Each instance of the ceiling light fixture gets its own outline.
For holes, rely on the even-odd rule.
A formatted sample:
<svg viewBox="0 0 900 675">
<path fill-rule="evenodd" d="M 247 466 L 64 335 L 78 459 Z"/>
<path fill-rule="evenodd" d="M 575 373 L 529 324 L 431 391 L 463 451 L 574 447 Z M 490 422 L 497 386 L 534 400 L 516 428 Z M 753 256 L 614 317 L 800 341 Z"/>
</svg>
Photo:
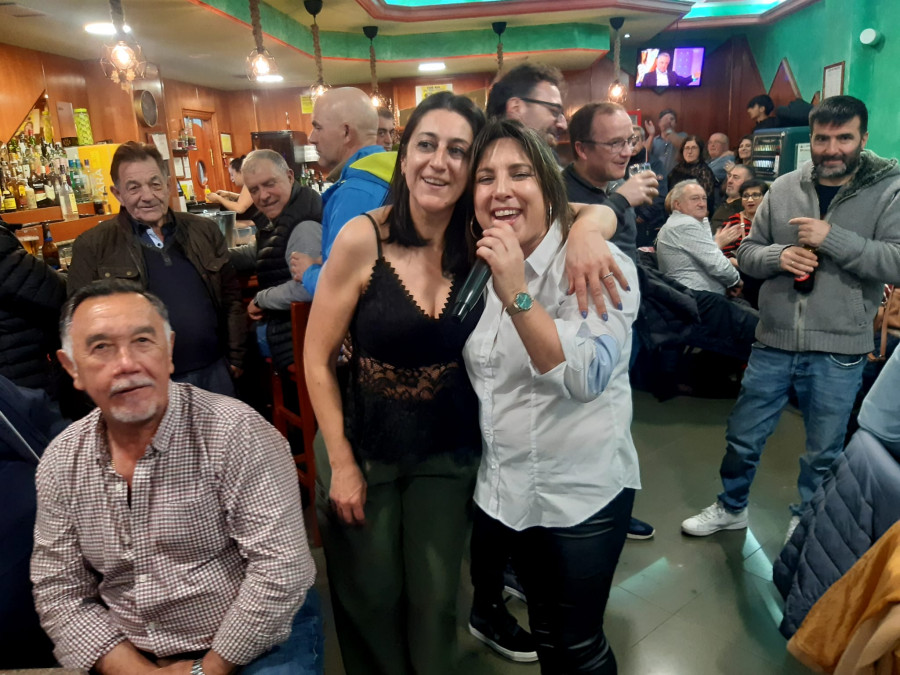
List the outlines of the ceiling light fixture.
<svg viewBox="0 0 900 675">
<path fill-rule="evenodd" d="M 445 63 L 441 62 L 430 62 L 419 64 L 418 69 L 421 72 L 438 72 L 442 71 L 446 69 Z"/>
<path fill-rule="evenodd" d="M 497 73 L 494 79 L 495 83 L 500 78 L 500 74 L 502 70 L 504 57 L 503 50 L 503 44 L 501 40 L 502 35 L 507 27 L 507 23 L 502 21 L 492 22 L 492 30 L 498 35 L 497 52 Z"/>
<path fill-rule="evenodd" d="M 625 38 L 623 39 L 629 39 L 631 37 L 630 33 L 625 33 L 623 37 Z"/>
<path fill-rule="evenodd" d="M 317 14 L 321 11 L 323 4 L 323 0 L 304 0 L 304 5 L 308 13 L 312 15 L 313 19 L 313 23 L 311 27 L 313 38 L 315 62 L 317 70 L 317 78 L 316 83 L 310 88 L 310 95 L 314 100 L 326 92 L 330 87 L 324 81 L 322 58 L 320 40 L 319 28 L 316 21 Z"/>
<path fill-rule="evenodd" d="M 116 43 L 104 46 L 104 54 L 100 61 L 101 66 L 106 77 L 121 85 L 122 89 L 126 91 L 130 90 L 134 80 L 143 77 L 147 62 L 143 59 L 141 47 L 131 38 L 127 38 L 124 23 L 124 15 L 121 0 L 109 0 L 110 12 Z"/>
<path fill-rule="evenodd" d="M 251 51 L 246 60 L 246 70 L 248 78 L 252 81 L 263 83 L 283 82 L 283 76 L 279 74 L 277 65 L 274 58 L 264 47 L 259 10 L 259 0 L 249 0 L 249 5 L 251 17 L 252 30 L 256 45 L 255 49 Z"/>
<path fill-rule="evenodd" d="M 115 26 L 111 23 L 107 22 L 88 23 L 84 25 L 84 30 L 90 34 L 106 36 L 111 36 L 116 34 Z M 131 27 L 127 25 L 123 25 L 123 32 L 127 34 L 131 32 Z"/>
<path fill-rule="evenodd" d="M 392 102 L 379 93 L 376 69 L 376 59 L 374 47 L 374 39 L 378 33 L 378 26 L 365 26 L 363 29 L 364 34 L 370 41 L 370 65 L 372 88 L 371 102 L 375 108 L 383 107 L 393 111 Z"/>
<path fill-rule="evenodd" d="M 608 101 L 616 103 L 623 104 L 627 97 L 628 92 L 627 85 L 620 82 L 620 57 L 621 41 L 619 32 L 625 21 L 624 17 L 611 17 L 610 24 L 616 33 L 614 47 L 614 80 L 610 85 L 608 91 Z"/>
</svg>

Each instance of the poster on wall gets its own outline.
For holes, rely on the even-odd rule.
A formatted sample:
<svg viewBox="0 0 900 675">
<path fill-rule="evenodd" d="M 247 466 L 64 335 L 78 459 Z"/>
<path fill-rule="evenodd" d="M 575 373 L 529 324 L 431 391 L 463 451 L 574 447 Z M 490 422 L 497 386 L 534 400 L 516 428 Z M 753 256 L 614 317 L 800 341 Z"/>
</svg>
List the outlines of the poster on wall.
<svg viewBox="0 0 900 675">
<path fill-rule="evenodd" d="M 446 84 L 437 84 L 416 86 L 416 105 L 417 105 L 430 95 L 445 91 L 453 92 L 453 87 L 451 82 Z"/>
<path fill-rule="evenodd" d="M 844 90 L 844 62 L 840 62 L 824 67 L 822 98 L 826 98 L 838 95 L 842 95 Z"/>
</svg>

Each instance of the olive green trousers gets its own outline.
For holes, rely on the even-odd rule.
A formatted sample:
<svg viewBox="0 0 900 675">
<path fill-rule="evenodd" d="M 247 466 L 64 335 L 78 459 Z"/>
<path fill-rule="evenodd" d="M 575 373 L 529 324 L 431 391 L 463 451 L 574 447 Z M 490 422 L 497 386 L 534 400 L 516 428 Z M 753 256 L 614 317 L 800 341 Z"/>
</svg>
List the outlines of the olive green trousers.
<svg viewBox="0 0 900 675">
<path fill-rule="evenodd" d="M 326 557 L 328 580 L 346 675 L 446 675 L 455 672 L 457 659 L 456 614 L 461 562 L 471 517 L 471 504 L 478 464 L 477 457 L 462 465 L 448 456 L 435 456 L 406 469 L 390 464 L 368 462 L 362 469 L 367 479 L 366 524 L 351 527 L 339 521 L 327 498 L 331 474 L 324 445 L 319 435 L 315 451 L 318 475 L 317 498 L 319 524 Z"/>
</svg>

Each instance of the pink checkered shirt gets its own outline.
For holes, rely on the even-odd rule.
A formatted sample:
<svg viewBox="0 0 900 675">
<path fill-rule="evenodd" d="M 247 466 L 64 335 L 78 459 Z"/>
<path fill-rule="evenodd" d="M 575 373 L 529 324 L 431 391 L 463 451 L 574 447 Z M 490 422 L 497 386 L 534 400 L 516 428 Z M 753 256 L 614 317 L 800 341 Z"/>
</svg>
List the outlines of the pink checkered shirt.
<svg viewBox="0 0 900 675">
<path fill-rule="evenodd" d="M 62 666 L 87 668 L 125 639 L 158 657 L 212 649 L 231 662 L 244 665 L 288 637 L 292 620 L 314 581 L 315 569 L 306 538 L 295 470 L 286 440 L 254 411 L 239 401 L 174 382 L 169 389 L 169 404 L 155 437 L 135 468 L 129 505 L 126 481 L 112 469 L 104 421 L 98 409 L 66 429 L 48 447 L 37 472 L 38 506 L 32 569 L 36 607 Z"/>
</svg>

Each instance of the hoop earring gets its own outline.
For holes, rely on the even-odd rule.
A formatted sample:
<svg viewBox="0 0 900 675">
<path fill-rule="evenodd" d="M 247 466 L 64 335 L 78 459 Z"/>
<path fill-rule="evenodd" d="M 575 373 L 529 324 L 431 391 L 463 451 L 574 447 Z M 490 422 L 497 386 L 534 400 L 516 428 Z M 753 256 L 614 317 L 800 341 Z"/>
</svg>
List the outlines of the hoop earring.
<svg viewBox="0 0 900 675">
<path fill-rule="evenodd" d="M 469 231 L 473 239 L 473 242 L 478 241 L 481 237 L 483 233 L 483 229 L 481 227 L 477 222 L 474 213 L 470 219 L 468 227 L 469 227 Z M 476 224 L 479 231 L 475 232 Z"/>
</svg>

